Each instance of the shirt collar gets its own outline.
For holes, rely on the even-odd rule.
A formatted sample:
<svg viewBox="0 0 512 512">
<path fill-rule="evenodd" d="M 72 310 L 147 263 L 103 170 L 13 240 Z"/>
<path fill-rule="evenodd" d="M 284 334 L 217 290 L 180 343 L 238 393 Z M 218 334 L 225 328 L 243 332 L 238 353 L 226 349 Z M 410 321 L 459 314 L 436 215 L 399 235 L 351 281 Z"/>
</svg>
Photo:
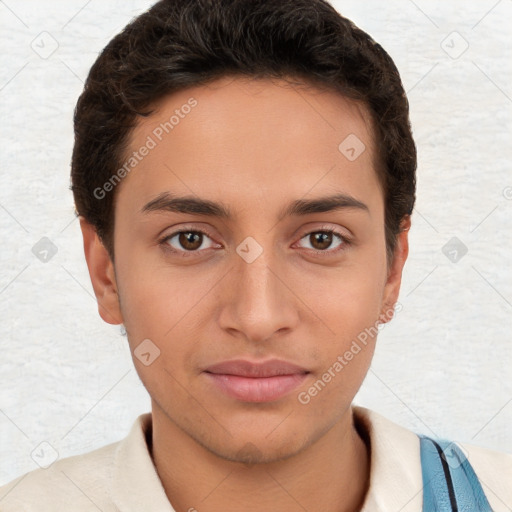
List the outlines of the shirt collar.
<svg viewBox="0 0 512 512">
<path fill-rule="evenodd" d="M 120 442 L 115 454 L 112 487 L 112 499 L 121 512 L 139 512 L 143 510 L 158 512 L 175 512 L 170 503 L 160 480 L 148 447 L 148 442 L 151 442 L 152 417 L 150 412 L 138 416 L 127 437 Z"/>
<path fill-rule="evenodd" d="M 380 512 L 422 512 L 422 481 L 419 440 L 416 434 L 394 423 L 377 413 L 363 407 L 353 405 L 354 420 L 359 430 L 364 432 L 369 440 L 371 454 L 369 486 L 361 512 L 372 512 L 376 510 Z M 113 470 L 112 499 L 121 512 L 138 512 L 143 509 L 158 512 L 175 512 L 167 497 L 154 465 L 148 446 L 151 441 L 152 418 L 150 412 L 139 416 L 134 423 L 127 437 L 120 442 L 116 450 Z"/>
<path fill-rule="evenodd" d="M 422 512 L 423 492 L 419 439 L 416 434 L 392 422 L 376 412 L 363 407 L 353 405 L 355 424 L 366 433 L 370 443 L 371 459 L 370 466 L 370 483 L 361 512 L 373 512 L 377 510 L 381 512 Z"/>
</svg>

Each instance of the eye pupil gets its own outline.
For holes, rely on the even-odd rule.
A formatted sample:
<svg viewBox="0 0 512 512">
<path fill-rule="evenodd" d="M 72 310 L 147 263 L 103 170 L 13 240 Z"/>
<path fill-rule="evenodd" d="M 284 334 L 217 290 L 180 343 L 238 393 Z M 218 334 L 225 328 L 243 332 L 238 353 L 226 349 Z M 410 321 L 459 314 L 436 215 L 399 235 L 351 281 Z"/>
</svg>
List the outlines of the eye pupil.
<svg viewBox="0 0 512 512">
<path fill-rule="evenodd" d="M 189 252 L 197 251 L 202 245 L 204 233 L 197 231 L 183 231 L 176 234 L 178 237 L 178 242 L 182 249 Z M 330 231 L 317 231 L 309 234 L 309 239 L 312 247 L 319 251 L 326 251 L 332 245 L 334 233 Z"/>
<path fill-rule="evenodd" d="M 312 234 L 313 239 L 312 246 L 319 250 L 328 248 L 331 245 L 332 241 L 332 233 L 326 232 L 319 232 L 321 233 L 316 233 Z M 320 243 L 320 247 L 317 247 L 317 243 Z"/>
<path fill-rule="evenodd" d="M 202 242 L 202 234 L 195 232 L 183 232 L 179 234 L 179 242 L 182 247 L 187 250 L 193 250 L 197 249 L 201 246 Z"/>
</svg>

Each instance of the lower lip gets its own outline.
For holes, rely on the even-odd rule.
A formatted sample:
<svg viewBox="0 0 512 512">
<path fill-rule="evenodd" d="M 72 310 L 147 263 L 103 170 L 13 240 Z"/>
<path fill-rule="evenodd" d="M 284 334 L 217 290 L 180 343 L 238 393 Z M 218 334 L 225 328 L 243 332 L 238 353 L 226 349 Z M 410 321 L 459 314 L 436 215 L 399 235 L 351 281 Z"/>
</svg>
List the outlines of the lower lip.
<svg viewBox="0 0 512 512">
<path fill-rule="evenodd" d="M 215 374 L 206 372 L 206 374 L 219 388 L 229 396 L 242 401 L 251 402 L 267 402 L 277 400 L 281 398 L 300 385 L 306 379 L 307 374 L 299 374 L 283 375 L 264 378 L 252 378 L 232 375 L 220 374 Z"/>
</svg>

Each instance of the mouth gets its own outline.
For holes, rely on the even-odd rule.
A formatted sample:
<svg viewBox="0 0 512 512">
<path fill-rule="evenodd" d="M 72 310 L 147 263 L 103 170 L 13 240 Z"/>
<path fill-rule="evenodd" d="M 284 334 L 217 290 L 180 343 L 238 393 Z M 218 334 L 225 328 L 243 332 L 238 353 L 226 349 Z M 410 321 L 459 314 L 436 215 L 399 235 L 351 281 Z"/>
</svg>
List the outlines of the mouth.
<svg viewBox="0 0 512 512">
<path fill-rule="evenodd" d="M 285 361 L 275 359 L 260 363 L 255 363 L 245 360 L 236 360 L 226 361 L 209 367 L 204 370 L 205 376 L 220 390 L 229 397 L 246 402 L 268 402 L 277 400 L 285 396 L 304 382 L 310 372 L 306 369 Z"/>
</svg>

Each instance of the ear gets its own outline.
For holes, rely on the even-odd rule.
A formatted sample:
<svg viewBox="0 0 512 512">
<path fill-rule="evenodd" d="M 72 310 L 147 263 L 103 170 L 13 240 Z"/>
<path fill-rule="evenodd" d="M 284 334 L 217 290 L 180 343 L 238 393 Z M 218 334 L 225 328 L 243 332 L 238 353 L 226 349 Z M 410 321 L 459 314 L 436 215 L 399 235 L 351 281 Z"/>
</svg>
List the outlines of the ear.
<svg viewBox="0 0 512 512">
<path fill-rule="evenodd" d="M 107 250 L 98 236 L 95 228 L 82 217 L 80 217 L 80 225 L 83 237 L 85 256 L 92 284 L 98 303 L 98 310 L 101 317 L 107 323 L 116 325 L 124 322 L 121 313 L 113 263 Z"/>
<path fill-rule="evenodd" d="M 400 231 L 398 235 L 391 265 L 389 266 L 387 280 L 384 289 L 381 314 L 380 315 L 380 323 L 388 323 L 393 317 L 394 307 L 398 299 L 401 283 L 403 267 L 408 256 L 409 249 L 408 242 L 408 233 L 411 226 L 410 216 L 406 216 L 402 221 L 400 227 Z"/>
</svg>

